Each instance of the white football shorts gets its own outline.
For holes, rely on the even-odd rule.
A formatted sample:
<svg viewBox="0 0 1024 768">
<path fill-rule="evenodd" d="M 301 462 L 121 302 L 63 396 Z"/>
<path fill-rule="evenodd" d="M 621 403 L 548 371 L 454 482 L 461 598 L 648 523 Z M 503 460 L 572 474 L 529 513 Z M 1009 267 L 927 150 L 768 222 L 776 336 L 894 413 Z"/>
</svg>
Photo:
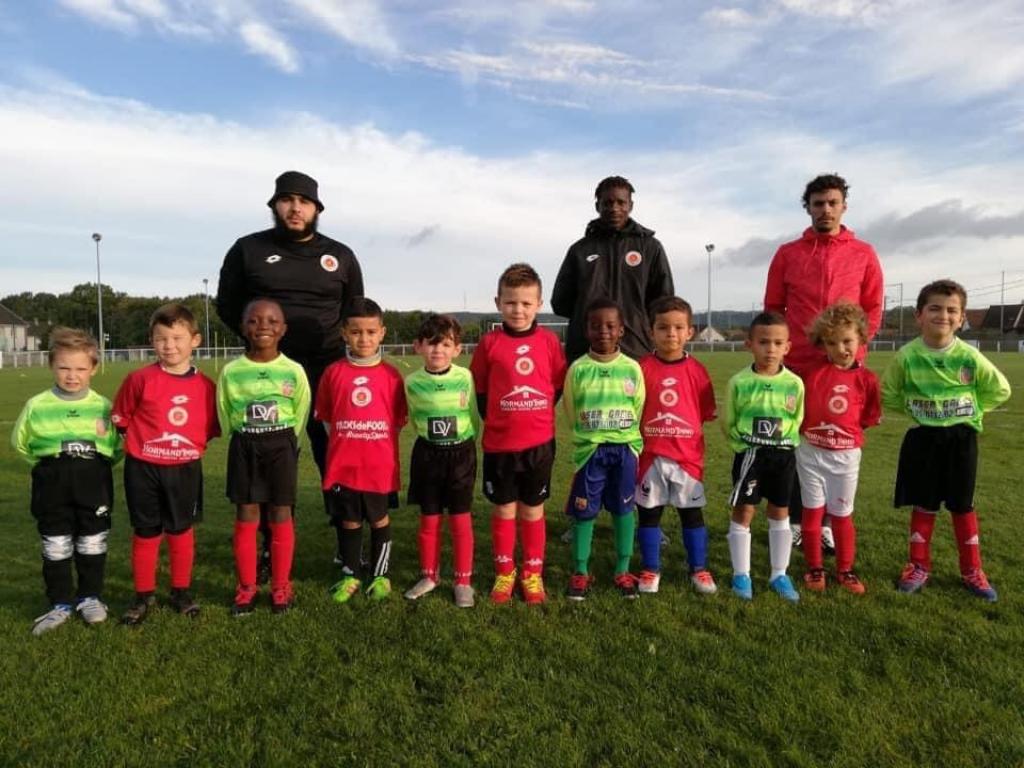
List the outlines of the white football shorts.
<svg viewBox="0 0 1024 768">
<path fill-rule="evenodd" d="M 650 508 L 669 504 L 678 509 L 706 506 L 704 484 L 690 475 L 675 461 L 658 455 L 637 486 L 636 497 L 639 506 Z"/>
<path fill-rule="evenodd" d="M 861 449 L 826 450 L 803 442 L 796 447 L 795 456 L 803 507 L 808 508 L 824 507 L 829 515 L 843 517 L 852 515 L 858 481 Z"/>
</svg>

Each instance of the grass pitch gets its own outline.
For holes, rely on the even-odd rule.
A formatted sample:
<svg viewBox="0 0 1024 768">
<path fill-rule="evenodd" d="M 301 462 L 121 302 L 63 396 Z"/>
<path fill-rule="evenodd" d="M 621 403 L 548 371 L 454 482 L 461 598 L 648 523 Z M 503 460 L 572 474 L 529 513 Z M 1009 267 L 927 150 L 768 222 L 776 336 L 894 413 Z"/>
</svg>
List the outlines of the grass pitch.
<svg viewBox="0 0 1024 768">
<path fill-rule="evenodd" d="M 661 594 L 626 602 L 611 587 L 612 540 L 607 518 L 599 522 L 593 555 L 598 584 L 590 600 L 576 605 L 563 599 L 569 564 L 561 509 L 571 474 L 568 434 L 563 424 L 549 513 L 548 605 L 492 607 L 485 598 L 492 578 L 487 502 L 477 496 L 475 514 L 478 607 L 465 611 L 451 605 L 450 583 L 413 605 L 397 594 L 417 579 L 416 508 L 403 507 L 394 514 L 393 599 L 382 604 L 333 605 L 325 590 L 336 578 L 333 531 L 325 525 L 312 461 L 302 458 L 295 572 L 298 606 L 286 616 L 272 616 L 265 598 L 255 615 L 239 621 L 227 613 L 233 593 L 232 510 L 223 495 L 226 442 L 216 440 L 206 457 L 206 516 L 197 530 L 195 589 L 204 611 L 194 622 L 162 610 L 136 630 L 109 623 L 90 628 L 77 621 L 38 639 L 29 635 L 32 618 L 45 611 L 37 535 L 28 508 L 29 471 L 4 440 L 0 448 L 0 604 L 0 765 L 446 765 L 1024 766 L 1024 552 L 1018 531 L 1024 419 L 1024 354 L 991 356 L 1011 380 L 1015 395 L 1005 407 L 985 418 L 977 497 L 985 567 L 1001 596 L 998 604 L 984 604 L 960 587 L 948 514 L 940 517 L 934 541 L 934 580 L 922 595 L 899 596 L 892 585 L 905 558 L 908 512 L 890 507 L 897 451 L 907 420 L 892 417 L 868 434 L 857 506 L 858 564 L 869 593 L 860 599 L 832 587 L 822 596 L 804 592 L 800 605 L 788 605 L 767 590 L 767 536 L 763 515 L 753 524 L 755 601 L 746 605 L 728 593 L 727 516 L 730 457 L 717 426 L 708 428 L 709 561 L 722 589 L 716 597 L 700 597 L 688 589 L 678 525 L 670 512 L 664 526 L 673 541 L 665 551 Z M 132 599 L 127 515 L 120 497 L 115 508 L 106 598 L 114 620 Z M 0 429 L 6 437 L 24 400 L 50 383 L 47 369 L 0 370 Z M 740 353 L 701 354 L 720 394 L 730 374 L 749 361 Z M 93 386 L 111 398 L 127 369 L 111 365 Z M 798 581 L 803 557 L 795 552 L 791 572 Z M 879 371 L 890 357 L 877 352 L 870 362 Z"/>
</svg>

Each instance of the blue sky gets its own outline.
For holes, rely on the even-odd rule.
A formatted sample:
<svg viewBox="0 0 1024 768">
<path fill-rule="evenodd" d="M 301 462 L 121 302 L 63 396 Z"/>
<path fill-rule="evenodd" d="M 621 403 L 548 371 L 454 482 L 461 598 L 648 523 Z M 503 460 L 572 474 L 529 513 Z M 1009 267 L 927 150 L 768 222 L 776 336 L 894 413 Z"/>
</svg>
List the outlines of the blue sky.
<svg viewBox="0 0 1024 768">
<path fill-rule="evenodd" d="M 746 2 L 395 0 L 62 0 L 28 3 L 0 0 L 0 238 L 0 292 L 61 290 L 95 279 L 92 231 L 102 231 L 103 281 L 128 292 L 165 295 L 199 291 L 204 277 L 215 283 L 222 255 L 237 236 L 267 226 L 266 201 L 277 173 L 294 167 L 318 177 L 326 207 L 320 229 L 354 247 L 364 267 L 368 294 L 392 308 L 487 309 L 498 272 L 513 260 L 529 260 L 551 285 L 565 251 L 592 215 L 592 189 L 603 175 L 624 174 L 637 186 L 634 217 L 657 231 L 671 258 L 679 292 L 702 311 L 707 303 L 705 243 L 715 243 L 712 307 L 749 308 L 760 300 L 769 259 L 779 243 L 797 235 L 807 223 L 798 201 L 804 183 L 819 172 L 840 171 L 852 185 L 846 222 L 879 250 L 892 297 L 942 275 L 961 280 L 976 307 L 995 301 L 1005 271 L 1008 301 L 1024 299 L 1024 82 L 1024 5 L 1019 0 L 976 3 L 947 0 L 761 0 Z"/>
</svg>

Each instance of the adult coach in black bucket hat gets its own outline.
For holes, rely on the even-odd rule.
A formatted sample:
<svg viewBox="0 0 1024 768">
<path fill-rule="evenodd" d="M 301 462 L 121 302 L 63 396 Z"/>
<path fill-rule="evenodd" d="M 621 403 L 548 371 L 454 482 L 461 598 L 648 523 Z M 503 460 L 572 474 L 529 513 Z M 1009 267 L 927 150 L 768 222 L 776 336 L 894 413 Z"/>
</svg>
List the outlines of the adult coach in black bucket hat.
<svg viewBox="0 0 1024 768">
<path fill-rule="evenodd" d="M 325 207 L 320 199 L 317 180 L 304 173 L 292 170 L 277 176 L 273 195 L 266 204 L 271 208 L 274 227 L 239 238 L 226 254 L 221 268 L 216 300 L 217 311 L 224 323 L 238 332 L 245 305 L 254 298 L 263 297 L 277 301 L 283 309 L 288 329 L 280 344 L 283 353 L 302 365 L 308 376 L 314 401 L 320 377 L 327 365 L 343 356 L 345 351 L 341 335 L 343 311 L 353 298 L 363 295 L 363 280 L 359 263 L 351 248 L 318 232 L 318 220 Z M 321 425 L 310 419 L 307 429 L 315 461 L 322 476 L 327 436 Z"/>
</svg>

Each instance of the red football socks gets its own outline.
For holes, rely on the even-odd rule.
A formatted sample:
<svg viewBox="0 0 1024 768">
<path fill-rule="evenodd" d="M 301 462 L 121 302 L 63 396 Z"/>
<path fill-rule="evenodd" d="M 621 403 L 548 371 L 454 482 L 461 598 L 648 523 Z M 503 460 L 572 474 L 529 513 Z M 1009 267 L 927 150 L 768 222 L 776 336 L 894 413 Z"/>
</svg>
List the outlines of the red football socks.
<svg viewBox="0 0 1024 768">
<path fill-rule="evenodd" d="M 162 535 L 144 538 L 133 534 L 131 558 L 135 591 L 141 594 L 154 593 L 156 589 L 156 582 L 158 562 Z"/>
<path fill-rule="evenodd" d="M 194 541 L 194 529 L 190 528 L 177 534 L 166 534 L 169 555 L 171 587 L 175 589 L 188 589 L 191 585 L 195 546 Z"/>
<path fill-rule="evenodd" d="M 978 520 L 974 509 L 964 513 L 957 513 L 951 514 L 959 556 L 959 563 L 961 574 L 966 574 L 981 568 Z"/>
<path fill-rule="evenodd" d="M 856 532 L 852 515 L 844 516 L 831 516 L 832 527 L 835 543 L 836 570 L 840 573 L 853 570 L 856 552 Z"/>
<path fill-rule="evenodd" d="M 493 514 L 491 520 L 492 540 L 495 572 L 498 576 L 513 572 L 515 566 L 516 522 L 514 518 L 506 519 Z"/>
<path fill-rule="evenodd" d="M 294 521 L 290 518 L 282 522 L 269 522 L 271 534 L 271 587 L 276 590 L 289 586 L 295 545 Z"/>
<path fill-rule="evenodd" d="M 235 557 L 237 578 L 240 585 L 254 587 L 257 582 L 257 534 L 259 526 L 259 521 L 248 522 L 236 520 L 234 527 L 233 549 Z"/>
<path fill-rule="evenodd" d="M 823 565 L 822 560 L 821 529 L 825 511 L 824 507 L 804 507 L 802 515 L 801 527 L 802 537 L 802 548 L 806 564 L 808 569 L 821 569 Z"/>
<path fill-rule="evenodd" d="M 469 585 L 471 580 L 473 563 L 474 547 L 474 540 L 471 513 L 466 512 L 449 515 L 449 526 L 452 542 L 454 569 L 454 584 L 459 585 Z"/>
<path fill-rule="evenodd" d="M 932 566 L 930 554 L 930 544 L 937 514 L 919 507 L 913 507 L 910 526 L 909 557 L 911 562 L 920 566 L 930 572 Z"/>
<path fill-rule="evenodd" d="M 440 535 L 441 515 L 436 514 L 432 515 L 421 514 L 419 520 L 418 545 L 421 574 L 437 583 L 440 557 Z"/>
<path fill-rule="evenodd" d="M 534 521 L 520 520 L 518 524 L 522 550 L 523 568 L 523 574 L 536 573 L 541 573 L 543 569 L 546 545 L 546 522 L 543 516 Z"/>
</svg>

